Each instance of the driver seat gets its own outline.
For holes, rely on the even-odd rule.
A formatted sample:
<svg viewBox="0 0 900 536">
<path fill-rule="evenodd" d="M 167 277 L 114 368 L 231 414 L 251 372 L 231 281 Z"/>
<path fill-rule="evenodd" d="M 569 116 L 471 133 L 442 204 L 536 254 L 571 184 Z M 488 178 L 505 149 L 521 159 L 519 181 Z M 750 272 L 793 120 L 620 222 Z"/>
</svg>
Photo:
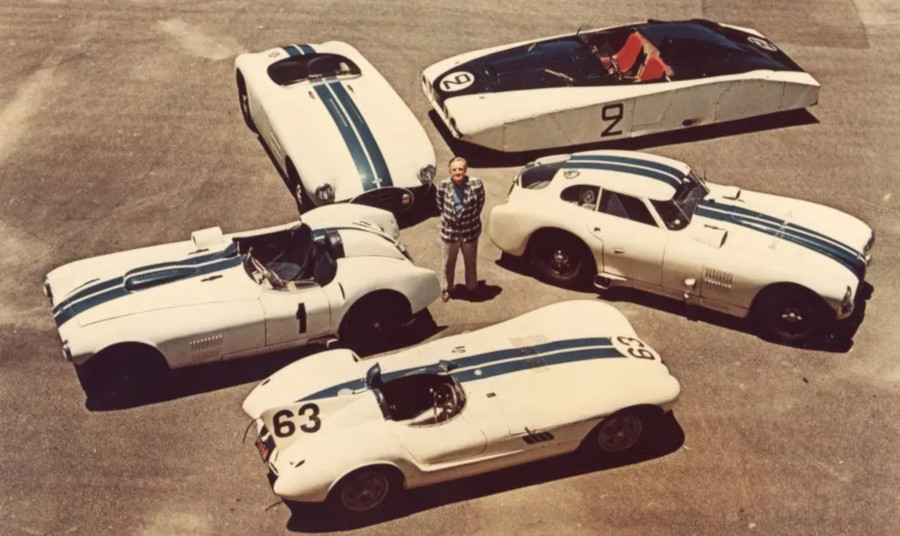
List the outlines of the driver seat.
<svg viewBox="0 0 900 536">
<path fill-rule="evenodd" d="M 630 34 L 621 49 L 613 56 L 621 74 L 625 74 L 631 70 L 634 66 L 639 54 L 643 49 L 643 39 L 639 32 L 635 31 Z"/>
<path fill-rule="evenodd" d="M 267 265 L 279 278 L 285 281 L 310 278 L 315 265 L 313 235 L 312 231 L 308 225 L 302 224 L 299 228 L 292 230 L 284 250 Z"/>
</svg>

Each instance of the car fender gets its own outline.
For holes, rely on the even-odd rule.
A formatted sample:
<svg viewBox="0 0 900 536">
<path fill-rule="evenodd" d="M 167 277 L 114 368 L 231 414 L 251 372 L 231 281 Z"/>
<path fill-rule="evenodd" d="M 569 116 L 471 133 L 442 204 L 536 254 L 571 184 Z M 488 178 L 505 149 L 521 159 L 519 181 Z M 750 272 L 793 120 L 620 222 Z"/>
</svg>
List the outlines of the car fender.
<svg viewBox="0 0 900 536">
<path fill-rule="evenodd" d="M 388 290 L 401 294 L 409 302 L 412 314 L 416 314 L 437 298 L 440 292 L 440 282 L 433 271 L 414 265 L 408 261 L 384 257 L 342 258 L 344 269 L 341 284 L 346 294 L 346 299 L 340 311 L 334 312 L 335 325 L 339 325 L 345 315 L 359 300 L 376 291 Z"/>
</svg>

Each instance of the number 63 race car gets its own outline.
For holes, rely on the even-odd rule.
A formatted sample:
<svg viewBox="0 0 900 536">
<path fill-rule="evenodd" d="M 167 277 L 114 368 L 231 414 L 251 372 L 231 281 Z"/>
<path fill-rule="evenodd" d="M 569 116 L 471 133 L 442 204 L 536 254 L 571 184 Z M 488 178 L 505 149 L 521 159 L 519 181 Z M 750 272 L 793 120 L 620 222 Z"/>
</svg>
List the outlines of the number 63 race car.
<svg viewBox="0 0 900 536">
<path fill-rule="evenodd" d="M 495 47 L 449 58 L 424 69 L 422 83 L 427 97 L 454 137 L 501 151 L 520 151 L 572 145 L 632 137 L 807 107 L 818 102 L 819 83 L 757 30 L 697 20 L 673 22 L 656 21 L 583 32 Z"/>
<path fill-rule="evenodd" d="M 387 344 L 405 322 L 439 296 L 439 282 L 432 271 L 414 266 L 404 247 L 394 239 L 399 233 L 395 218 L 385 210 L 359 205 L 334 205 L 305 213 L 302 222 L 249 232 L 224 235 L 218 227 L 193 232 L 191 240 L 105 255 L 73 262 L 51 271 L 45 278 L 44 291 L 51 299 L 65 359 L 75 364 L 90 399 L 92 391 L 115 400 L 150 386 L 154 372 L 264 353 L 339 338 L 358 344 Z"/>
<path fill-rule="evenodd" d="M 494 245 L 510 255 L 528 257 L 541 278 L 559 285 L 580 285 L 592 279 L 597 287 L 628 286 L 741 317 L 752 315 L 767 334 L 781 341 L 796 343 L 809 339 L 830 322 L 850 316 L 874 243 L 874 230 L 855 217 L 819 204 L 704 182 L 683 162 L 644 153 L 620 151 L 594 151 L 543 158 L 526 166 L 514 180 L 507 202 L 491 210 L 489 232 Z"/>
<path fill-rule="evenodd" d="M 274 492 L 287 500 L 302 502 L 329 502 L 345 515 L 366 517 L 385 507 L 399 490 L 448 481 L 582 449 L 602 455 L 621 453 L 637 445 L 653 419 L 672 409 L 681 387 L 649 345 L 639 339 L 621 312 L 601 302 L 584 300 L 554 304 L 481 330 L 444 338 L 373 360 L 361 361 L 349 350 L 334 350 L 309 356 L 282 369 L 259 384 L 244 401 L 243 409 L 257 424 L 259 453 L 271 472 Z"/>
<path fill-rule="evenodd" d="M 405 210 L 429 189 L 435 174 L 435 153 L 424 128 L 395 91 L 376 69 L 355 48 L 345 43 L 332 41 L 322 44 L 291 45 L 256 53 L 241 54 L 235 61 L 236 78 L 242 114 L 248 127 L 262 138 L 282 172 L 295 187 L 302 210 L 337 201 L 349 201 L 386 208 L 396 214 Z"/>
</svg>

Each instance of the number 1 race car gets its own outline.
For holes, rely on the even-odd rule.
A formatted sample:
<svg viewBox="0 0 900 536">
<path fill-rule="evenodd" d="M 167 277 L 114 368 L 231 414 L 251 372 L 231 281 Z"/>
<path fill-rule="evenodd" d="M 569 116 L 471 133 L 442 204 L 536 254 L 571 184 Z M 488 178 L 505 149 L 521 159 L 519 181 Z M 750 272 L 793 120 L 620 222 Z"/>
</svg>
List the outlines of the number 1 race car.
<svg viewBox="0 0 900 536">
<path fill-rule="evenodd" d="M 243 410 L 257 422 L 257 448 L 274 478 L 273 491 L 289 501 L 330 503 L 345 514 L 367 516 L 384 507 L 397 491 L 457 479 L 577 450 L 612 455 L 636 446 L 654 419 L 673 408 L 681 387 L 651 347 L 639 339 L 625 317 L 614 308 L 599 301 L 583 300 L 557 303 L 483 329 L 449 337 L 387 355 L 361 362 L 350 350 L 334 350 L 310 356 L 287 366 L 259 384 L 244 401 Z"/>
<path fill-rule="evenodd" d="M 394 216 L 384 210 L 360 205 L 334 205 L 305 213 L 302 222 L 249 232 L 224 235 L 218 227 L 193 232 L 191 240 L 127 251 L 77 261 L 52 270 L 45 278 L 44 291 L 51 299 L 65 359 L 74 363 L 88 391 L 122 391 L 143 385 L 151 372 L 254 355 L 329 340 L 337 336 L 358 343 L 388 343 L 402 324 L 438 297 L 440 285 L 434 272 L 413 265 L 403 246 L 394 240 L 399 231 Z"/>
<path fill-rule="evenodd" d="M 820 204 L 708 183 L 696 175 L 686 163 L 649 154 L 623 151 L 595 151 L 542 158 L 526 166 L 515 179 L 507 202 L 492 209 L 488 231 L 494 243 L 500 250 L 515 256 L 527 255 L 542 278 L 558 285 L 580 284 L 592 279 L 601 290 L 614 285 L 629 286 L 741 317 L 752 314 L 770 336 L 785 342 L 802 342 L 833 320 L 846 318 L 853 311 L 855 295 L 864 278 L 875 236 L 871 228 L 857 218 Z"/>
<path fill-rule="evenodd" d="M 353 46 L 333 41 L 322 44 L 291 45 L 262 52 L 241 54 L 235 61 L 236 78 L 242 114 L 248 127 L 262 138 L 282 172 L 295 187 L 302 210 L 337 201 L 349 201 L 386 208 L 396 214 L 406 209 L 429 189 L 435 174 L 435 153 L 424 128 L 395 91 L 376 69 Z"/>
<path fill-rule="evenodd" d="M 819 83 L 758 31 L 698 19 L 674 22 L 654 21 L 589 31 L 523 42 L 467 53 L 438 62 L 423 71 L 423 89 L 435 109 L 454 137 L 501 151 L 522 151 L 633 137 L 812 106 L 818 102 Z"/>
</svg>

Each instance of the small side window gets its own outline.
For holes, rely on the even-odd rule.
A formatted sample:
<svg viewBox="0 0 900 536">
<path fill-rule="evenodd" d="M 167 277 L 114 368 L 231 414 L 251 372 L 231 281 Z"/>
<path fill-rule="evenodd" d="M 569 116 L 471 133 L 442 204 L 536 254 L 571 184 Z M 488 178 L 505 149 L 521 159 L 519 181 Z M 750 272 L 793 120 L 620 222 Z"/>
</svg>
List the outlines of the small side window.
<svg viewBox="0 0 900 536">
<path fill-rule="evenodd" d="M 643 201 L 637 198 L 618 193 L 612 192 L 604 189 L 600 202 L 599 210 L 605 213 L 637 222 L 657 227 L 657 225 Z"/>
<path fill-rule="evenodd" d="M 599 195 L 599 187 L 586 185 L 574 185 L 568 187 L 562 191 L 561 196 L 562 200 L 592 211 L 596 210 L 597 206 L 597 202 Z"/>
</svg>

